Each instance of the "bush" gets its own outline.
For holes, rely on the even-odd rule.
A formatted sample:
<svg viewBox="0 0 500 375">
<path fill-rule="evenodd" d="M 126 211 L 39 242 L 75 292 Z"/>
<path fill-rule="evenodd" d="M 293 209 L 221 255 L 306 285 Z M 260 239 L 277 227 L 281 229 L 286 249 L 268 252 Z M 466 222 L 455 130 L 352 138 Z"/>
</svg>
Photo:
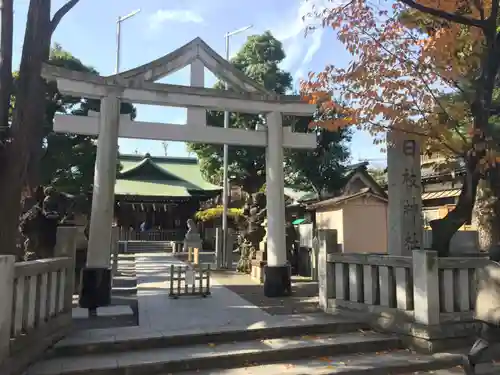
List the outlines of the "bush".
<svg viewBox="0 0 500 375">
<path fill-rule="evenodd" d="M 204 210 L 195 212 L 195 219 L 199 221 L 205 222 L 214 220 L 220 218 L 222 215 L 223 210 L 223 206 L 218 206 Z M 228 217 L 233 219 L 237 219 L 243 216 L 243 209 L 239 208 L 228 208 Z"/>
</svg>

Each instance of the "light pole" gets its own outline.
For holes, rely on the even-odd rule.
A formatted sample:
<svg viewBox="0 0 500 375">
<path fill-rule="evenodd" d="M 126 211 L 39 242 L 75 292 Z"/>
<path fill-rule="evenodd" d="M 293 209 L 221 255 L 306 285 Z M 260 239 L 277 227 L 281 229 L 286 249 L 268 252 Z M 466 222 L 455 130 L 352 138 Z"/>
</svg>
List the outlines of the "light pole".
<svg viewBox="0 0 500 375">
<path fill-rule="evenodd" d="M 115 73 L 118 74 L 120 70 L 120 65 L 121 43 L 121 23 L 126 20 L 138 14 L 141 10 L 142 9 L 137 9 L 124 16 L 118 17 L 116 24 L 116 60 Z"/>
<path fill-rule="evenodd" d="M 229 192 L 228 173 L 228 145 L 224 143 L 223 150 L 223 209 L 222 218 L 223 240 L 223 250 L 224 258 L 226 258 L 228 253 L 227 245 L 228 243 L 228 210 L 229 198 L 230 190 Z M 230 37 L 243 32 L 253 27 L 253 25 L 249 25 L 239 29 L 229 32 L 225 34 L 225 46 L 226 60 L 229 61 L 230 55 L 230 49 L 229 45 Z M 229 128 L 229 122 L 230 114 L 227 110 L 224 113 L 224 128 Z M 228 90 L 229 88 L 228 82 L 225 82 L 225 89 Z"/>
</svg>

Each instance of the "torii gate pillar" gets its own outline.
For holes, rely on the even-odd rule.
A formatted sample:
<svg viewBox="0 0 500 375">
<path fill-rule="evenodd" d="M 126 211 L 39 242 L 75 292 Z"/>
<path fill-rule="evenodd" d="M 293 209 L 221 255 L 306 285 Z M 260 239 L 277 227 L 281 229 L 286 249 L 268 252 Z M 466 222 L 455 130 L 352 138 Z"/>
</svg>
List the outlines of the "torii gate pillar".
<svg viewBox="0 0 500 375">
<path fill-rule="evenodd" d="M 79 303 L 81 307 L 89 309 L 89 314 L 94 315 L 98 307 L 110 305 L 111 301 L 111 270 L 110 266 L 111 230 L 114 212 L 114 190 L 116 177 L 118 146 L 120 101 L 117 96 L 112 94 L 102 98 L 99 119 L 99 131 L 95 169 L 88 248 L 86 266 L 82 272 L 82 286 Z"/>
<path fill-rule="evenodd" d="M 271 112 L 267 116 L 268 145 L 266 148 L 266 182 L 267 204 L 267 264 L 264 269 L 264 295 L 267 297 L 277 297 L 291 295 L 291 268 L 287 261 L 287 256 L 285 236 L 285 213 L 284 190 L 283 155 L 283 137 L 282 114 L 278 112 Z"/>
</svg>

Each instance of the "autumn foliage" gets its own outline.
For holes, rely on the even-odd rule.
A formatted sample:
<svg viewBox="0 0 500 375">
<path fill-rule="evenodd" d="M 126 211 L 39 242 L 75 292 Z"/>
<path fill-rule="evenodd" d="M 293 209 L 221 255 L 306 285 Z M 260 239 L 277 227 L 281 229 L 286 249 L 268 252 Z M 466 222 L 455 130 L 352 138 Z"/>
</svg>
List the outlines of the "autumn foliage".
<svg viewBox="0 0 500 375">
<path fill-rule="evenodd" d="M 312 125 L 334 130 L 351 125 L 369 131 L 374 137 L 374 143 L 384 143 L 386 131 L 400 131 L 421 137 L 424 152 L 435 153 L 462 161 L 465 168 L 462 189 L 455 208 L 443 218 L 431 221 L 432 235 L 432 246 L 442 257 L 448 254 L 450 241 L 455 232 L 471 217 L 479 182 L 486 181 L 495 196 L 498 221 L 500 226 L 500 160 L 500 91 L 497 86 L 500 63 L 500 0 L 346 0 L 341 2 L 328 2 L 333 6 L 315 10 L 307 16 L 334 30 L 338 39 L 352 56 L 352 62 L 346 67 L 331 65 L 318 73 L 311 73 L 306 81 L 302 82 L 302 92 L 306 100 L 316 104 L 322 117 Z M 323 116 L 334 110 L 334 116 Z"/>
<path fill-rule="evenodd" d="M 422 136 L 427 150 L 454 155 L 462 155 L 470 146 L 470 134 L 474 133 L 470 104 L 474 97 L 467 100 L 453 100 L 450 93 L 465 93 L 465 79 L 478 74 L 480 69 L 483 36 L 480 28 L 430 16 L 421 20 L 415 11 L 402 1 L 380 1 L 354 0 L 335 7 L 318 10 L 310 16 L 321 19 L 323 26 L 334 28 L 338 39 L 354 58 L 348 67 L 328 66 L 320 73 L 310 73 L 308 80 L 302 82 L 302 91 L 306 99 L 319 105 L 323 113 L 333 110 L 340 115 L 333 120 L 316 122 L 311 126 L 321 126 L 332 130 L 351 125 L 369 131 L 374 137 L 376 143 L 382 142 L 386 130 L 394 129 Z M 491 3 L 481 2 L 484 7 L 480 10 L 472 4 L 478 1 L 456 0 L 419 0 L 417 4 L 439 11 L 452 13 L 457 12 L 472 19 L 486 17 L 491 11 Z M 341 106 L 334 103 L 327 93 L 331 94 Z"/>
</svg>

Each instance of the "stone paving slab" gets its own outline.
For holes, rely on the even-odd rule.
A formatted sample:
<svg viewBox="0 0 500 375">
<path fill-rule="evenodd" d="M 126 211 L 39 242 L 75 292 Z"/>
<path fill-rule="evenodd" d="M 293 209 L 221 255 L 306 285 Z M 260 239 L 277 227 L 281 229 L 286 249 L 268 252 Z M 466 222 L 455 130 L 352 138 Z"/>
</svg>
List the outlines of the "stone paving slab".
<svg viewBox="0 0 500 375">
<path fill-rule="evenodd" d="M 201 327 L 207 331 L 212 331 L 228 325 L 249 325 L 270 319 L 270 315 L 260 309 L 219 284 L 212 280 L 211 291 L 211 296 L 206 298 L 190 297 L 182 297 L 176 300 L 169 298 L 170 265 L 184 265 L 185 263 L 175 258 L 172 254 L 158 253 L 142 253 L 136 255 L 136 272 L 138 281 L 139 325 L 153 330 L 168 331 L 181 331 Z"/>
<path fill-rule="evenodd" d="M 150 370 L 154 373 L 159 369 L 175 371 L 197 368 L 201 366 L 213 367 L 222 362 L 235 361 L 239 363 L 247 361 L 257 361 L 263 358 L 269 361 L 273 355 L 282 356 L 287 353 L 289 357 L 284 359 L 294 358 L 298 355 L 307 355 L 309 349 L 319 349 L 330 352 L 344 352 L 355 349 L 373 351 L 378 347 L 384 349 L 390 346 L 398 345 L 399 340 L 395 337 L 374 333 L 359 333 L 354 333 L 331 335 L 320 335 L 313 337 L 306 336 L 265 340 L 258 340 L 232 343 L 200 345 L 185 347 L 157 349 L 108 354 L 58 358 L 40 362 L 36 364 L 28 370 L 27 375 L 68 375 L 88 371 L 102 372 L 106 370 L 108 375 L 123 374 L 145 374 Z"/>
</svg>

